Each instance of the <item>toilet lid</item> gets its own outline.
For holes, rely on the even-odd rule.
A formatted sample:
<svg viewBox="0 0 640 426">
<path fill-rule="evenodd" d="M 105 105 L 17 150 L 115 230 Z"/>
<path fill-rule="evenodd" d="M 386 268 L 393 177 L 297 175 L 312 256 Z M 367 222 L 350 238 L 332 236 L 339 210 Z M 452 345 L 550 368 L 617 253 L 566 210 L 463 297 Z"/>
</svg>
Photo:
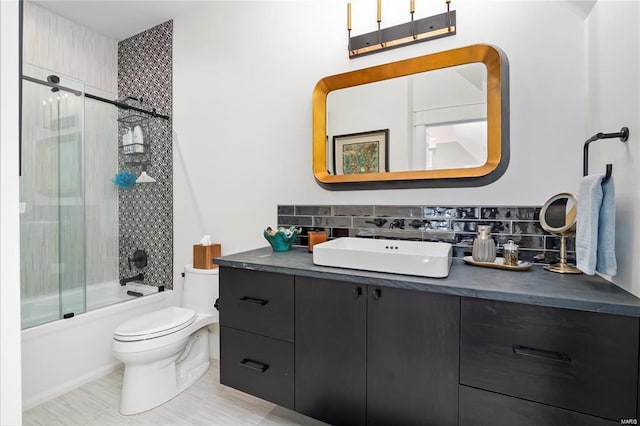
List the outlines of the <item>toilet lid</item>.
<svg viewBox="0 0 640 426">
<path fill-rule="evenodd" d="M 162 309 L 138 316 L 120 325 L 114 332 L 114 339 L 121 341 L 131 341 L 144 340 L 164 336 L 180 330 L 190 325 L 195 321 L 197 314 L 194 310 L 174 306 Z"/>
</svg>

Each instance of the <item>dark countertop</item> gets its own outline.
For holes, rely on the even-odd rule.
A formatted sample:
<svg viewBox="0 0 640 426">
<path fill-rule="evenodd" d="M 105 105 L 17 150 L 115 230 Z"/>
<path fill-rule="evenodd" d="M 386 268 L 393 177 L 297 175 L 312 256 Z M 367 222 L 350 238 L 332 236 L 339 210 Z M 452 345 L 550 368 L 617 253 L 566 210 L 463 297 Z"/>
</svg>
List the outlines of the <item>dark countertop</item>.
<svg viewBox="0 0 640 426">
<path fill-rule="evenodd" d="M 534 266 L 528 271 L 512 271 L 479 267 L 465 264 L 463 260 L 454 257 L 448 278 L 429 278 L 406 275 L 373 272 L 313 265 L 312 255 L 306 248 L 296 247 L 287 252 L 273 252 L 270 246 L 258 249 L 216 258 L 215 263 L 221 266 L 243 269 L 287 274 L 422 291 L 485 299 L 623 315 L 640 317 L 640 299 L 615 285 L 596 276 L 561 274 L 546 271 L 540 266 Z"/>
</svg>

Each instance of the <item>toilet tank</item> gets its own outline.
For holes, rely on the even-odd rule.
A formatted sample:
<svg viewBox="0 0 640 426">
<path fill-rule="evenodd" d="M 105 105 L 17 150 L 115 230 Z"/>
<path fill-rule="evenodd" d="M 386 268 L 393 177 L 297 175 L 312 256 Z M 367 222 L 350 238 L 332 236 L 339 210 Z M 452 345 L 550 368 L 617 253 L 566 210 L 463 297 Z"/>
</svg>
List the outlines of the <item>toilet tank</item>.
<svg viewBox="0 0 640 426">
<path fill-rule="evenodd" d="M 219 268 L 209 269 L 201 269 L 193 268 L 192 265 L 186 265 L 185 270 L 182 303 L 182 307 L 189 308 L 194 310 L 199 313 L 210 314 L 214 316 L 217 322 L 218 315 L 218 311 L 214 308 L 214 304 L 219 295 Z"/>
</svg>

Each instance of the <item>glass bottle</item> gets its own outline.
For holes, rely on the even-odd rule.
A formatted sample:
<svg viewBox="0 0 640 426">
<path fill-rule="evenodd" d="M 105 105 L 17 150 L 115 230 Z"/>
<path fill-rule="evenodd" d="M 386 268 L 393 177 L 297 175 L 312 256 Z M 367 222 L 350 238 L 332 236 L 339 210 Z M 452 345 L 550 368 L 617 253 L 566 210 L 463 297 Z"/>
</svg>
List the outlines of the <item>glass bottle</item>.
<svg viewBox="0 0 640 426">
<path fill-rule="evenodd" d="M 475 262 L 494 262 L 496 258 L 496 246 L 494 241 L 491 237 L 491 231 L 492 227 L 489 225 L 479 225 L 477 228 L 477 236 L 473 243 L 472 257 Z"/>
<path fill-rule="evenodd" d="M 518 250 L 519 246 L 514 243 L 513 240 L 508 240 L 507 244 L 503 246 L 504 265 L 509 266 L 518 266 Z"/>
</svg>

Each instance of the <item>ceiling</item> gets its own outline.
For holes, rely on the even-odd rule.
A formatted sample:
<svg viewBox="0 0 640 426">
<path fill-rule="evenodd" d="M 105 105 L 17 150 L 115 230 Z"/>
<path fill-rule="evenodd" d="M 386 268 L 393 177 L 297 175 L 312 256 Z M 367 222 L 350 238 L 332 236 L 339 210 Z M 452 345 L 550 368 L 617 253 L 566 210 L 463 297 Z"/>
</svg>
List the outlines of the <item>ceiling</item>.
<svg viewBox="0 0 640 426">
<path fill-rule="evenodd" d="M 167 21 L 187 11 L 204 4 L 206 0 L 195 1 L 191 0 L 31 0 L 36 4 L 58 15 L 68 19 L 116 41 L 120 41 Z"/>
<path fill-rule="evenodd" d="M 30 0 L 54 13 L 84 26 L 109 38 L 120 41 L 160 24 L 192 9 L 214 0 Z M 586 18 L 597 0 L 556 0 L 563 4 L 582 18 Z"/>
</svg>

